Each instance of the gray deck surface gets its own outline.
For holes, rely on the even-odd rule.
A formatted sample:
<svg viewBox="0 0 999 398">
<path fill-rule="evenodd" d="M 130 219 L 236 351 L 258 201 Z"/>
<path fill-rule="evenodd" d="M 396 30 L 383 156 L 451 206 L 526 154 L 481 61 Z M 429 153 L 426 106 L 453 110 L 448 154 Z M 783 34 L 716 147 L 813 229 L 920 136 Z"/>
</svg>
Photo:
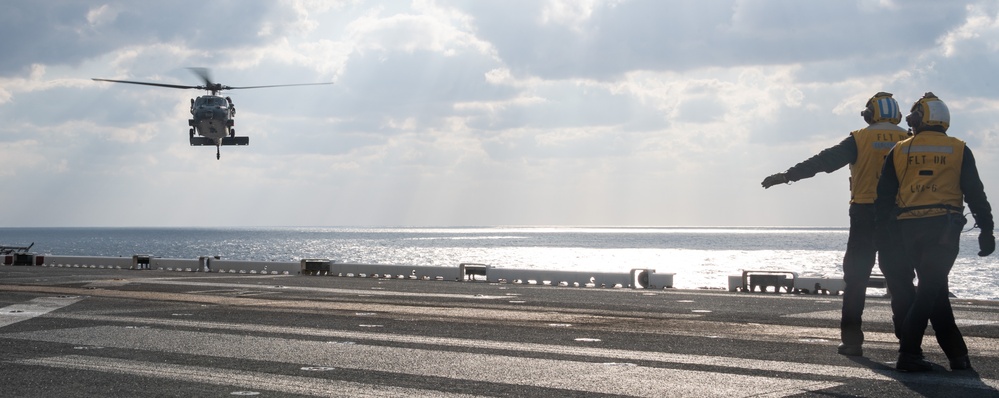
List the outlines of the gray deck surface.
<svg viewBox="0 0 999 398">
<path fill-rule="evenodd" d="M 865 357 L 853 358 L 837 355 L 840 296 L 689 290 L 654 290 L 531 286 L 474 282 L 399 280 L 321 276 L 277 276 L 0 266 L 0 395 L 21 397 L 154 396 L 216 397 L 229 396 L 470 396 L 547 397 L 610 396 L 676 397 L 978 397 L 999 396 L 999 302 L 953 299 L 958 320 L 970 346 L 974 371 L 952 371 L 930 332 L 923 345 L 929 360 L 942 366 L 930 373 L 909 374 L 893 371 L 897 345 L 891 329 L 888 299 L 869 295 L 865 320 Z"/>
</svg>

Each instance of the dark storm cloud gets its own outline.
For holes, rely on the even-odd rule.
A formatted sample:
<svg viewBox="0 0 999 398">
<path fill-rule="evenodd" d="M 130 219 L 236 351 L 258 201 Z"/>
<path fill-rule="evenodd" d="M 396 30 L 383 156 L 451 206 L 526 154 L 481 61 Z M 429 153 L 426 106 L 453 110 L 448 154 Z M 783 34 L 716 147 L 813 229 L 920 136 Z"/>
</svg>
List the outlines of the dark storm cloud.
<svg viewBox="0 0 999 398">
<path fill-rule="evenodd" d="M 13 0 L 0 2 L 0 75 L 24 72 L 28 66 L 38 63 L 50 65 L 75 65 L 85 60 L 125 46 L 167 42 L 179 42 L 203 50 L 214 50 L 252 45 L 268 40 L 268 35 L 259 35 L 255 33 L 269 30 L 277 36 L 286 27 L 291 15 L 288 10 L 282 10 L 278 3 L 264 0 L 218 1 L 179 0 L 166 2 L 128 1 L 51 1 Z"/>
</svg>

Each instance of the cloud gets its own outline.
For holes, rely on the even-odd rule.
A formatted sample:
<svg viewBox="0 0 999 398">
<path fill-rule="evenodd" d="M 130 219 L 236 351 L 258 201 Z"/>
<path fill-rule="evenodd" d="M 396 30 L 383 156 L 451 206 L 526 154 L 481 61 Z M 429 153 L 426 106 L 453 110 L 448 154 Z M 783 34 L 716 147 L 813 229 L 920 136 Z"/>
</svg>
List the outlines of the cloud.
<svg viewBox="0 0 999 398">
<path fill-rule="evenodd" d="M 0 7 L 0 36 L 20 40 L 4 40 L 0 45 L 0 52 L 8 55 L 0 59 L 0 74 L 23 71 L 24 66 L 34 64 L 61 65 L 78 65 L 94 56 L 125 47 L 162 43 L 180 43 L 209 52 L 265 43 L 293 28 L 296 15 L 272 2 L 259 0 L 202 2 L 191 0 L 181 0 L 165 3 L 148 3 L 123 0 L 119 1 L 55 1 L 40 3 L 25 1 L 4 2 Z"/>
<path fill-rule="evenodd" d="M 184 1 L 163 4 L 131 1 L 75 2 L 5 2 L 0 10 L 0 46 L 0 156 L 8 182 L 42 194 L 42 198 L 3 197 L 0 203 L 12 225 L 455 225 L 492 224 L 741 225 L 845 225 L 846 171 L 778 190 L 761 190 L 759 181 L 835 144 L 863 125 L 859 112 L 872 93 L 889 90 L 905 108 L 925 91 L 936 91 L 951 107 L 955 135 L 967 139 L 983 169 L 996 167 L 999 131 L 995 79 L 999 7 L 990 2 L 726 0 L 708 3 L 611 0 L 481 1 Z M 92 76 L 187 85 L 201 83 L 186 67 L 209 67 L 218 82 L 234 86 L 327 82 L 335 85 L 228 91 L 237 108 L 236 132 L 251 137 L 249 147 L 222 147 L 222 161 L 215 161 L 212 148 L 188 146 L 189 101 L 203 92 L 94 82 Z M 999 182 L 983 170 L 988 188 Z"/>
<path fill-rule="evenodd" d="M 561 2 L 476 2 L 458 5 L 475 18 L 481 36 L 496 47 L 498 53 L 515 72 L 554 78 L 574 76 L 607 79 L 634 70 L 662 70 L 685 71 L 703 67 L 730 67 L 740 65 L 770 65 L 845 59 L 858 59 L 924 50 L 939 36 L 964 21 L 967 5 L 963 2 L 911 2 L 905 7 L 877 4 L 872 12 L 869 4 L 857 2 L 824 1 L 804 3 L 787 1 L 715 1 L 710 8 L 694 2 L 589 1 L 570 7 Z M 521 17 L 525 15 L 543 15 L 540 21 Z"/>
</svg>

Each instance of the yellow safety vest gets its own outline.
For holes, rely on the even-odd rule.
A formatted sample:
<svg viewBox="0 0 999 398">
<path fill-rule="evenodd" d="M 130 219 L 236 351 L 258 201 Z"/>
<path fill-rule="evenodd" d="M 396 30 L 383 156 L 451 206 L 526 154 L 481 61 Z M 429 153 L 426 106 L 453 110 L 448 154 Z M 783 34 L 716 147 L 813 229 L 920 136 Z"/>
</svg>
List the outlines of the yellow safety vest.
<svg viewBox="0 0 999 398">
<path fill-rule="evenodd" d="M 925 131 L 897 144 L 893 159 L 899 186 L 896 203 L 900 209 L 898 219 L 921 218 L 944 215 L 949 212 L 963 213 L 963 192 L 960 186 L 960 180 L 965 144 L 962 140 L 948 136 L 941 132 Z"/>
<path fill-rule="evenodd" d="M 866 128 L 855 131 L 851 133 L 857 145 L 857 159 L 850 167 L 851 175 L 850 179 L 851 199 L 850 203 L 865 204 L 873 204 L 875 200 L 877 184 L 885 157 L 898 141 L 905 139 L 907 135 L 907 131 L 893 124 L 887 123 L 877 123 Z"/>
</svg>

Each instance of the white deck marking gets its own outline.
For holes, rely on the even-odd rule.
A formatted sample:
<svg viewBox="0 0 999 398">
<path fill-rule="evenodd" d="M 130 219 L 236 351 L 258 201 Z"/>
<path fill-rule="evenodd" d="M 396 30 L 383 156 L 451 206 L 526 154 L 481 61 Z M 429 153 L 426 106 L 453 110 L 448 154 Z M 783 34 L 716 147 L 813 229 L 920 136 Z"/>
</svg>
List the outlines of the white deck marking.
<svg viewBox="0 0 999 398">
<path fill-rule="evenodd" d="M 273 289 L 276 291 L 296 291 L 319 292 L 342 294 L 361 294 L 375 296 L 388 296 L 454 298 L 477 299 L 484 300 L 507 299 L 510 297 L 504 296 L 498 296 L 463 294 L 434 293 L 422 292 L 406 292 L 387 290 L 355 289 L 327 288 L 319 287 L 277 286 L 254 285 L 231 283 L 195 282 L 164 279 L 144 279 L 140 280 L 132 281 L 133 283 L 184 286 L 217 287 L 221 287 L 235 289 Z"/>
<path fill-rule="evenodd" d="M 104 372 L 111 373 L 235 387 L 246 389 L 272 391 L 284 393 L 330 397 L 471 397 L 479 397 L 474 395 L 456 394 L 439 391 L 376 385 L 345 381 L 271 374 L 266 373 L 160 363 L 154 363 L 114 358 L 69 355 L 65 356 L 27 359 L 14 362 L 19 364 Z"/>
<path fill-rule="evenodd" d="M 236 323 L 228 323 L 167 319 L 97 315 L 57 314 L 60 318 L 145 325 L 176 326 L 188 328 L 240 331 L 320 337 L 345 341 L 372 341 L 443 346 L 505 351 L 517 351 L 563 355 L 577 355 L 604 358 L 616 361 L 647 361 L 677 364 L 730 367 L 738 369 L 747 369 L 840 377 L 864 378 L 878 380 L 889 380 L 873 370 L 864 369 L 864 373 L 857 373 L 858 368 L 782 361 L 751 360 L 740 358 L 735 361 L 728 357 L 612 349 L 548 344 L 526 343 L 443 337 L 435 337 L 389 333 L 369 332 L 314 328 L 274 326 Z M 999 353 L 995 346 L 999 343 L 996 339 L 976 338 L 974 344 L 977 352 L 990 355 Z"/>
<path fill-rule="evenodd" d="M 970 311 L 956 310 L 954 313 L 956 319 L 956 323 L 960 326 L 975 326 L 999 324 L 999 313 L 979 311 Z M 890 307 L 879 306 L 865 308 L 864 313 L 864 322 L 872 321 L 891 322 L 892 316 Z M 839 320 L 841 316 L 841 310 L 827 310 L 784 315 L 787 318 L 818 319 Z"/>
<path fill-rule="evenodd" d="M 890 370 L 766 360 L 598 348 L 569 343 L 565 345 L 528 343 L 308 328 L 166 319 L 59 313 L 47 316 L 69 319 L 166 326 L 171 330 L 117 326 L 102 326 L 0 334 L 4 338 L 153 351 L 288 363 L 296 366 L 324 366 L 504 384 L 511 384 L 585 392 L 642 396 L 661 396 L 664 390 L 679 396 L 755 396 L 780 397 L 831 388 L 853 379 L 930 384 L 978 389 L 999 388 L 998 380 L 900 374 Z M 521 358 L 516 353 L 565 355 L 580 359 Z M 424 345 L 420 348 L 374 346 L 366 345 L 365 341 Z M 246 336 L 245 332 L 307 336 L 311 339 Z M 746 369 L 783 373 L 778 377 L 741 375 Z M 177 331 L 173 327 L 244 332 L 237 335 L 199 331 Z M 678 368 L 689 365 L 714 367 L 720 370 L 695 370 Z M 639 362 L 663 364 L 665 366 L 614 366 Z M 477 349 L 478 353 L 456 352 L 455 348 Z M 314 337 L 325 337 L 328 341 L 316 341 Z M 356 340 L 351 344 L 340 344 L 344 340 Z M 819 375 L 827 380 L 811 380 Z"/>
<path fill-rule="evenodd" d="M 0 327 L 6 326 L 40 316 L 82 300 L 81 296 L 68 296 L 66 297 L 43 297 L 37 298 L 25 303 L 14 304 L 0 309 Z"/>
<path fill-rule="evenodd" d="M 839 382 L 742 375 L 717 372 L 641 366 L 614 366 L 616 362 L 544 359 L 503 355 L 353 344 L 349 345 L 317 341 L 171 330 L 100 326 L 2 335 L 7 338 L 196 355 L 288 363 L 297 366 L 323 366 L 492 383 L 509 384 L 594 393 L 652 397 L 660 397 L 665 392 L 678 396 L 711 396 L 744 397 L 763 395 L 781 397 L 839 386 Z M 803 365 L 787 362 L 781 366 L 788 371 Z M 513 343 L 507 343 L 511 349 L 527 352 Z M 575 347 L 564 347 L 566 353 L 573 353 Z M 408 336 L 417 342 L 420 336 Z M 725 358 L 725 363 L 731 363 L 731 358 Z"/>
<path fill-rule="evenodd" d="M 314 366 L 377 371 L 404 375 L 433 377 L 594 393 L 660 397 L 664 391 L 677 396 L 748 396 L 781 397 L 832 388 L 856 379 L 901 383 L 917 383 L 978 389 L 999 388 L 998 380 L 918 374 L 900 374 L 891 370 L 782 361 L 599 348 L 583 344 L 543 344 L 296 327 L 82 314 L 59 312 L 46 317 L 155 326 L 142 328 L 110 325 L 14 333 L 0 333 L 1 338 L 153 351 L 294 364 L 295 368 Z M 250 388 L 272 389 L 240 384 L 264 376 L 295 389 L 304 380 L 320 383 L 308 384 L 308 394 L 327 395 L 330 380 L 181 365 L 160 364 L 95 357 L 70 355 L 44 358 L 25 359 L 10 363 L 112 372 L 202 382 L 200 374 L 236 374 L 232 379 L 213 384 Z M 0 309 L 0 327 L 42 315 L 78 301 L 83 297 L 46 297 Z M 818 311 L 787 316 L 802 318 L 839 317 L 838 311 Z M 414 395 L 441 395 L 440 391 L 413 389 Z M 364 342 L 383 342 L 409 345 L 404 347 L 369 345 Z M 139 370 L 122 370 L 128 366 L 110 366 L 106 363 L 124 363 L 137 366 Z M 745 370 L 762 370 L 766 376 L 744 376 Z M 248 336 L 246 332 L 279 334 L 285 337 Z M 165 375 L 146 374 L 164 366 L 171 370 Z M 540 354 L 572 356 L 568 358 L 536 358 Z M 978 320 L 987 320 L 996 316 L 976 312 Z M 364 391 L 372 387 L 363 383 L 353 383 Z M 202 329 L 198 331 L 178 330 L 174 327 Z M 287 335 L 310 337 L 301 340 Z M 462 347 L 477 352 L 461 352 Z M 688 366 L 710 367 L 697 370 Z"/>
<path fill-rule="evenodd" d="M 813 319 L 839 320 L 841 317 L 841 310 L 838 309 L 834 310 L 827 310 L 787 314 L 782 317 L 786 318 Z M 870 306 L 864 309 L 864 321 L 867 322 L 869 317 L 871 321 L 886 322 L 891 322 L 891 311 L 889 307 L 874 306 Z"/>
</svg>

